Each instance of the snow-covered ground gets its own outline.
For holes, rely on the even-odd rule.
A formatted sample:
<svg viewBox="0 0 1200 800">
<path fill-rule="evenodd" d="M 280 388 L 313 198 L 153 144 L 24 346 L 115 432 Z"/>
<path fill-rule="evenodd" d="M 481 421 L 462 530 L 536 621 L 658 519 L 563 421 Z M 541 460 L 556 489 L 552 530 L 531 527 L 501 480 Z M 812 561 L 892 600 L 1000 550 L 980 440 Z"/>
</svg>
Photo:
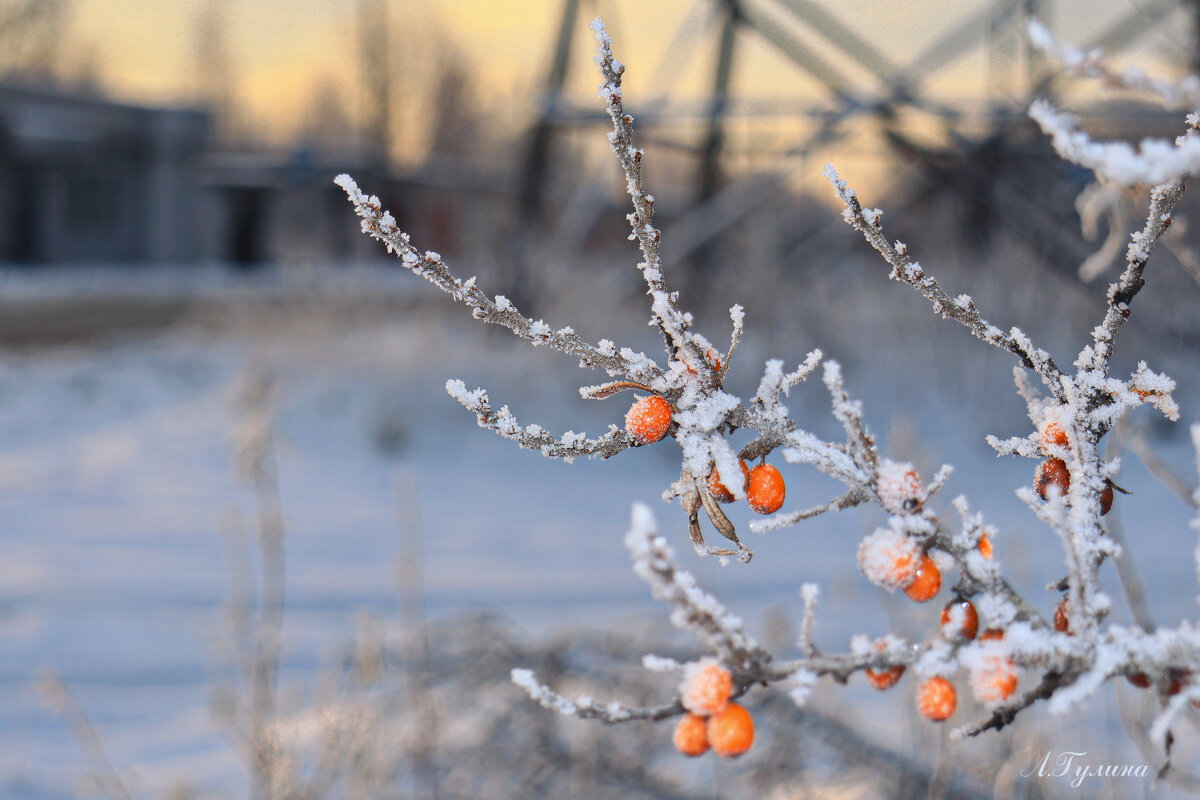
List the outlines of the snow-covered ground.
<svg viewBox="0 0 1200 800">
<path fill-rule="evenodd" d="M 757 555 L 749 566 L 694 558 L 681 512 L 657 499 L 679 468 L 671 442 L 604 462 L 556 463 L 482 432 L 442 388 L 451 376 L 489 389 L 495 405 L 509 403 L 519 419 L 555 430 L 601 431 L 624 416 L 625 399 L 585 404 L 575 388 L 595 380 L 555 354 L 530 351 L 473 325 L 439 296 L 416 290 L 402 315 L 350 324 L 321 317 L 319 289 L 292 290 L 293 312 L 242 313 L 221 324 L 184 324 L 147 334 L 0 354 L 0 797 L 72 797 L 87 766 L 68 729 L 34 688 L 42 669 L 60 674 L 95 725 L 115 766 L 138 795 L 155 796 L 178 781 L 238 793 L 244 778 L 227 737 L 209 711 L 214 681 L 227 669 L 220 658 L 229 576 L 222 534 L 236 517 L 253 527 L 254 495 L 237 480 L 232 463 L 237 387 L 252 372 L 275 375 L 280 395 L 275 423 L 279 483 L 286 528 L 287 592 L 284 683 L 305 685 L 365 612 L 388 622 L 397 616 L 397 563 L 420 558 L 425 606 L 433 617 L 482 608 L 511 616 L 534 637 L 557 627 L 618 625 L 633 615 L 662 614 L 630 570 L 622 542 L 633 500 L 651 503 L 687 569 L 759 628 L 772 607 L 797 615 L 799 584 L 814 581 L 824 589 L 816 636 L 823 648 L 843 649 L 851 632 L 928 631 L 942 602 L 916 608 L 871 586 L 853 567 L 857 539 L 879 521 L 871 512 L 827 516 L 792 530 L 746 539 Z M 845 354 L 848 387 L 862 397 L 882 445 L 926 470 L 946 460 L 958 468 L 939 504 L 962 492 L 1002 531 L 996 546 L 1020 586 L 1049 613 L 1056 598 L 1041 588 L 1061 575 L 1064 564 L 1056 541 L 1011 494 L 1032 477 L 1029 462 L 995 459 L 982 434 L 1017 435 L 1021 404 L 1014 394 L 977 408 L 963 402 L 963 386 L 940 389 L 916 370 L 871 370 L 874 349 Z M 1187 510 L 1129 456 L 1119 482 L 1136 492 L 1116 508 L 1160 623 L 1195 617 L 1196 588 Z M 1092 716 L 1075 716 L 1042 737 L 1059 749 L 1095 745 L 1120 764 L 1138 756 L 1117 731 L 1108 696 Z M 731 374 L 731 391 L 751 394 L 764 358 L 779 354 L 797 362 L 814 343 L 801 338 L 784 353 L 769 351 L 797 329 L 783 323 L 765 345 L 748 342 Z M 792 469 L 787 475 L 789 509 L 827 500 L 838 487 L 821 475 Z M 793 392 L 794 404 L 822 433 L 833 429 L 823 391 L 816 381 Z M 1191 455 L 1181 434 L 1159 443 L 1163 455 L 1192 481 Z M 46 297 L 60 289 L 9 278 L 10 296 Z M 910 702 L 908 693 L 893 693 L 886 701 L 893 717 Z M 1108 570 L 1118 621 L 1129 616 Z M 1186 420 L 1196 419 L 1195 397 L 1180 397 Z M 851 705 L 866 695 L 830 687 Z M 649 334 L 636 329 L 637 346 L 653 347 Z M 377 291 L 408 292 L 387 278 Z M 1089 718 L 1111 723 L 1085 730 Z"/>
</svg>

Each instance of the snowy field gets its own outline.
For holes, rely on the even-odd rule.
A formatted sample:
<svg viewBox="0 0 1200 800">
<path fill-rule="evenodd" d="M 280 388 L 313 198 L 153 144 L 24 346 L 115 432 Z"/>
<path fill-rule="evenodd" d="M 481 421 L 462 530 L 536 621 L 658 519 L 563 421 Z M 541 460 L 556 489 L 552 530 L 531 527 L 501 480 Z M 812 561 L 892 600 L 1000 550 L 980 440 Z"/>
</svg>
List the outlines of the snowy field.
<svg viewBox="0 0 1200 800">
<path fill-rule="evenodd" d="M 500 332 L 482 330 L 409 275 L 364 271 L 347 280 L 204 279 L 183 289 L 207 300 L 169 325 L 81 340 L 9 347 L 0 356 L 0 736 L 0 798 L 75 797 L 89 768 L 69 729 L 35 688 L 46 669 L 62 677 L 101 736 L 110 760 L 137 796 L 154 797 L 186 784 L 199 796 L 245 796 L 245 774 L 229 737 L 210 712 L 214 684 L 230 669 L 221 653 L 230 575 L 222 531 L 254 524 L 254 499 L 232 467 L 238 387 L 251 375 L 272 375 L 279 393 L 273 425 L 286 539 L 287 598 L 282 685 L 305 690 L 365 615 L 398 625 L 397 567 L 419 561 L 425 612 L 436 620 L 480 609 L 505 615 L 531 641 L 561 630 L 623 628 L 628 620 L 666 618 L 631 571 L 621 541 L 634 500 L 652 504 L 685 567 L 762 632 L 771 614 L 797 618 L 799 584 L 816 581 L 824 592 L 815 636 L 822 648 L 845 649 L 850 632 L 927 631 L 947 592 L 928 607 L 912 607 L 870 585 L 853 567 L 857 540 L 880 521 L 879 512 L 851 512 L 746 541 L 757 552 L 752 564 L 723 567 L 692 555 L 681 511 L 657 499 L 679 468 L 671 442 L 607 462 L 553 463 L 480 430 L 442 388 L 449 377 L 489 388 L 494 405 L 510 404 L 521 421 L 596 433 L 621 420 L 626 400 L 585 404 L 575 389 L 596 380 L 557 355 L 519 348 Z M 730 390 L 751 395 L 764 358 L 784 355 L 792 365 L 815 345 L 846 363 L 848 388 L 862 398 L 881 445 L 927 472 L 944 461 L 958 468 L 938 505 L 963 491 L 1001 532 L 996 548 L 1019 586 L 1049 614 L 1055 598 L 1041 588 L 1063 574 L 1058 543 L 1011 493 L 1031 479 L 1029 462 L 995 458 L 982 436 L 1024 434 L 1021 403 L 1010 387 L 1008 359 L 947 328 L 876 270 L 877 287 L 855 295 L 856 310 L 886 310 L 842 321 L 828 309 L 832 282 L 814 288 L 812 316 L 785 316 L 762 338 L 752 301 L 746 345 L 731 373 Z M 1187 509 L 1128 455 L 1119 482 L 1135 492 L 1115 509 L 1159 623 L 1195 618 L 1195 573 Z M 1088 712 L 1056 720 L 1035 709 L 1019 721 L 1038 748 L 1090 750 L 1099 762 L 1142 763 L 1116 719 L 1118 702 L 1133 702 L 1123 684 L 1106 690 Z M 546 319 L 660 355 L 622 281 L 600 275 L 583 295 L 555 301 Z M 85 295 L 174 295 L 179 283 L 100 277 L 3 278 L 6 303 L 34 303 Z M 1180 377 L 1183 421 L 1175 433 L 1147 425 L 1148 437 L 1189 482 L 1196 476 L 1184 432 L 1200 411 L 1196 353 L 1177 347 L 1152 366 Z M 855 680 L 849 689 L 822 684 L 821 707 L 856 719 L 872 708 L 864 733 L 884 743 L 912 700 L 908 684 L 880 700 Z M 818 474 L 789 470 L 787 509 L 827 500 L 835 484 Z M 793 409 L 821 434 L 834 430 L 822 388 L 815 382 L 795 390 Z M 355 319 L 328 312 L 331 285 L 352 286 L 387 309 Z M 627 340 L 573 315 L 589 307 L 614 307 Z M 1108 783 L 1088 796 L 1143 797 L 1146 783 Z M 1107 569 L 1115 620 L 1130 620 L 1121 590 Z M 1069 785 L 1045 783 L 1040 796 L 1080 796 Z M 1035 760 L 1032 748 L 1010 767 L 1015 773 Z M 879 341 L 892 342 L 902 355 L 880 355 Z M 355 303 L 353 289 L 335 303 L 340 310 Z M 929 369 L 930 353 L 942 358 L 942 371 Z M 1153 330 L 1129 337 L 1153 344 Z M 728 325 L 715 316 L 718 342 Z M 735 768 L 754 771 L 752 755 Z"/>
</svg>

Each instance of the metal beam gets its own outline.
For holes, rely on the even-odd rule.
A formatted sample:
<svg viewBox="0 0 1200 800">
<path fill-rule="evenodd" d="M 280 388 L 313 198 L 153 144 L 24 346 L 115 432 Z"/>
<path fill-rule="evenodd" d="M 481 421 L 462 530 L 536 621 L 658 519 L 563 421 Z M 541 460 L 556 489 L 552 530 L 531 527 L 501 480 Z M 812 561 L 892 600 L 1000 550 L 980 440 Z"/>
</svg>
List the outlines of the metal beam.
<svg viewBox="0 0 1200 800">
<path fill-rule="evenodd" d="M 541 214 L 544 186 L 548 170 L 550 145 L 556 123 L 555 119 L 568 72 L 571 44 L 577 23 L 580 0 L 564 0 L 563 9 L 555 49 L 540 104 L 538 119 L 531 132 L 527 148 L 523 178 L 519 194 L 519 204 L 522 216 L 527 219 L 537 218 Z"/>
<path fill-rule="evenodd" d="M 705 202 L 715 194 L 720 178 L 720 159 L 724 138 L 724 126 L 728 103 L 728 97 L 737 27 L 739 23 L 739 9 L 737 0 L 725 0 L 726 12 L 722 25 L 716 67 L 714 75 L 713 92 L 709 108 L 707 133 L 701 146 L 701 158 L 698 179 L 697 202 Z"/>
<path fill-rule="evenodd" d="M 896 66 L 878 50 L 835 16 L 818 5 L 808 0 L 776 0 L 799 18 L 809 24 L 814 31 L 822 35 L 841 50 L 855 59 L 878 79 L 887 84 L 892 84 L 896 75 Z"/>
</svg>

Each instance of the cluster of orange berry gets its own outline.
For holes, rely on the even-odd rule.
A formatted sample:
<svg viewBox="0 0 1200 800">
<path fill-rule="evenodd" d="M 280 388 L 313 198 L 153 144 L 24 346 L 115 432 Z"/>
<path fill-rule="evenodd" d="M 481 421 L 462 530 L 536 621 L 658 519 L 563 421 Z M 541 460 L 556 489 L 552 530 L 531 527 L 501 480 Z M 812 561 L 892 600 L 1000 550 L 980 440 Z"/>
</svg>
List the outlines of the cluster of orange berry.
<svg viewBox="0 0 1200 800">
<path fill-rule="evenodd" d="M 651 444 L 664 438 L 670 430 L 674 410 L 669 402 L 661 396 L 654 395 L 636 400 L 627 413 L 625 420 L 625 431 L 636 441 L 642 444 Z M 777 468 L 770 464 L 764 463 L 749 469 L 745 461 L 739 459 L 743 480 L 743 491 L 752 510 L 760 514 L 771 514 L 780 509 L 785 501 L 786 487 L 783 478 Z M 724 483 L 718 471 L 714 468 L 708 479 L 708 492 L 719 502 L 727 503 L 734 501 L 734 495 Z M 717 370 L 720 364 L 717 360 Z"/>
<path fill-rule="evenodd" d="M 736 757 L 749 750 L 754 740 L 754 725 L 752 717 L 745 708 L 729 699 L 733 689 L 732 675 L 729 671 L 715 662 L 704 661 L 687 666 L 681 688 L 681 700 L 688 712 L 679 722 L 674 730 L 673 742 L 678 752 L 691 757 L 698 757 L 711 749 L 719 756 L 726 758 Z"/>
<path fill-rule="evenodd" d="M 1015 664 L 1008 657 L 1001 655 L 987 655 L 971 669 L 971 684 L 976 699 L 991 706 L 1014 695 L 1018 683 Z M 957 694 L 953 684 L 943 676 L 934 676 L 922 682 L 917 692 L 916 703 L 920 714 L 933 721 L 944 721 L 954 714 L 957 706 Z M 979 627 L 979 616 L 973 604 L 968 600 L 960 598 L 950 602 L 942 609 L 940 622 L 942 634 L 951 641 L 966 642 L 975 640 Z M 881 670 L 866 669 L 863 674 L 875 689 L 886 690 L 896 685 L 906 668 L 900 665 Z M 977 635 L 980 641 L 999 640 L 1003 638 L 1003 630 L 990 628 Z"/>
<path fill-rule="evenodd" d="M 745 461 L 739 458 L 739 464 L 743 478 L 743 491 L 752 510 L 760 514 L 770 514 L 782 507 L 786 494 L 786 487 L 782 476 L 776 467 L 765 462 L 749 469 Z M 708 488 L 711 495 L 720 502 L 726 503 L 734 501 L 733 493 L 725 486 L 718 471 L 714 468 L 710 474 L 708 482 Z"/>
<path fill-rule="evenodd" d="M 1065 497 L 1070 487 L 1071 476 L 1065 461 L 1057 457 L 1050 457 L 1036 468 L 1034 476 L 1034 488 L 1043 500 L 1049 500 L 1051 491 Z M 1051 421 L 1044 426 L 1042 433 L 1043 448 L 1048 450 L 1052 447 L 1067 447 L 1069 443 L 1068 435 L 1057 422 Z M 1114 498 L 1114 488 L 1112 482 L 1107 480 L 1100 496 L 1101 514 L 1105 516 L 1111 509 Z"/>
</svg>

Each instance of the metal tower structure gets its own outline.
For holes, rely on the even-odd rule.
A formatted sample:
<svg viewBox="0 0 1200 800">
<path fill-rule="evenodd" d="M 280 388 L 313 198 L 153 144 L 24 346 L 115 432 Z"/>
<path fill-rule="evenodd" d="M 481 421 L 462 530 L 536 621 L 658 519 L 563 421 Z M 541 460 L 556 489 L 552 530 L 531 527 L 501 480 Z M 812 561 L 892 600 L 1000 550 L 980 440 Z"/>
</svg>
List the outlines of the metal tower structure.
<svg viewBox="0 0 1200 800">
<path fill-rule="evenodd" d="M 717 54 L 704 116 L 704 131 L 696 147 L 695 196 L 699 206 L 715 202 L 723 185 L 727 122 L 739 112 L 730 87 L 744 39 L 753 37 L 769 45 L 824 89 L 828 102 L 820 107 L 796 108 L 789 113 L 812 123 L 787 155 L 813 155 L 833 143 L 845 123 L 863 118 L 875 125 L 893 151 L 923 166 L 926 187 L 952 190 L 996 220 L 1042 247 L 1053 261 L 1077 264 L 1089 249 L 1059 212 L 1008 181 L 993 157 L 1015 127 L 1024 124 L 1029 98 L 1052 90 L 1050 74 L 1026 45 L 1019 46 L 1021 90 L 1007 99 L 994 95 L 983 135 L 979 133 L 979 114 L 967 115 L 963 110 L 935 99 L 926 88 L 933 77 L 964 57 L 984 49 L 992 59 L 1001 41 L 1024 41 L 1023 28 L 1034 17 L 1049 18 L 1051 0 L 991 0 L 949 28 L 913 59 L 898 64 L 817 0 L 705 0 L 700 9 L 716 16 Z M 582 0 L 564 0 L 557 40 L 535 124 L 528 138 L 520 208 L 527 220 L 540 216 L 555 131 L 602 118 L 596 111 L 574 109 L 563 93 L 571 62 L 571 42 L 578 28 Z M 1120 53 L 1178 8 L 1185 8 L 1200 22 L 1200 0 L 1144 0 L 1084 45 Z M 934 148 L 913 136 L 903 121 L 915 115 L 936 121 L 949 147 Z M 871 76 L 872 86 L 862 86 L 810 44 L 813 40 Z M 669 114 L 644 110 L 637 115 L 644 125 L 671 121 Z M 693 250 L 704 242 L 693 240 Z"/>
</svg>

